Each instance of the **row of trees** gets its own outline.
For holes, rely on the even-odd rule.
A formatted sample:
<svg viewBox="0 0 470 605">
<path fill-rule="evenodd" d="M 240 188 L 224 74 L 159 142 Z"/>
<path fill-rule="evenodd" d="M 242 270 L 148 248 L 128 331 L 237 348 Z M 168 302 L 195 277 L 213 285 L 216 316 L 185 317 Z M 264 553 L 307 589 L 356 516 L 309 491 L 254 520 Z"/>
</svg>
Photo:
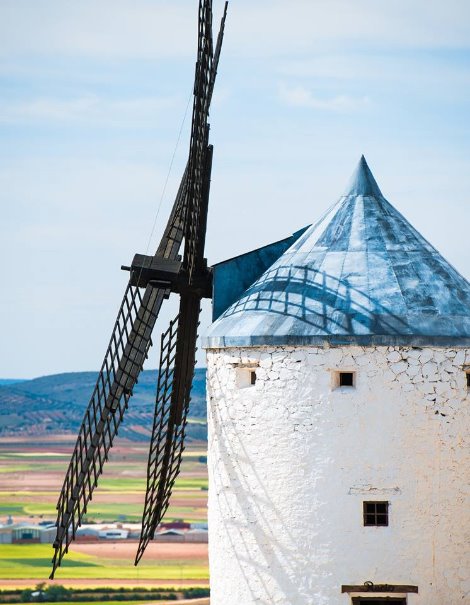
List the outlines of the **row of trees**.
<svg viewBox="0 0 470 605">
<path fill-rule="evenodd" d="M 68 602 L 95 601 L 99 602 L 106 601 L 151 600 L 177 600 L 179 594 L 185 598 L 195 598 L 209 596 L 210 592 L 208 588 L 188 588 L 179 590 L 175 590 L 156 592 L 143 588 L 135 588 L 131 589 L 119 588 L 69 589 L 61 585 L 48 585 L 45 583 L 40 583 L 33 589 L 28 589 L 18 592 L 18 599 L 12 598 L 7 599 L 9 603 L 21 602 L 23 603 L 44 602 L 59 602 L 70 601 Z"/>
</svg>

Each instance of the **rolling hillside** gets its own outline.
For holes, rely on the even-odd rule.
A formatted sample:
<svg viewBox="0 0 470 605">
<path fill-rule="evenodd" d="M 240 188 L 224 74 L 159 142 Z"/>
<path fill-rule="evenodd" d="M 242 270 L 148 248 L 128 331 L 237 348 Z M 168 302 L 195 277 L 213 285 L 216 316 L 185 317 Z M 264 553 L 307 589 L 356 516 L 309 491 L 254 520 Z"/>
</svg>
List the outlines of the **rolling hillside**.
<svg viewBox="0 0 470 605">
<path fill-rule="evenodd" d="M 53 375 L 7 384 L 0 382 L 0 436 L 40 436 L 77 432 L 94 386 L 97 374 L 93 372 L 80 372 Z M 134 440 L 148 439 L 152 426 L 157 370 L 148 370 L 142 372 L 119 432 L 119 436 Z M 189 439 L 206 439 L 207 434 L 206 419 L 205 384 L 205 367 L 196 370 L 193 386 L 188 433 Z"/>
</svg>

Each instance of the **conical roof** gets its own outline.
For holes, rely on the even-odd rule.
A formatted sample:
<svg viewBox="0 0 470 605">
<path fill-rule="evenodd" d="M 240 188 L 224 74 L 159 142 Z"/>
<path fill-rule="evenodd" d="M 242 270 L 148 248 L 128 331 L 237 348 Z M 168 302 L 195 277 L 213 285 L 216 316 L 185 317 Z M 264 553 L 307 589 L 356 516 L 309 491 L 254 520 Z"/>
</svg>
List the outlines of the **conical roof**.
<svg viewBox="0 0 470 605">
<path fill-rule="evenodd" d="M 233 304 L 211 325 L 205 340 L 205 347 L 317 344 L 328 342 L 335 344 L 421 345 L 470 346 L 470 284 L 411 225 L 383 196 L 365 160 L 362 156 L 345 194 L 317 223 L 313 225 Z"/>
</svg>

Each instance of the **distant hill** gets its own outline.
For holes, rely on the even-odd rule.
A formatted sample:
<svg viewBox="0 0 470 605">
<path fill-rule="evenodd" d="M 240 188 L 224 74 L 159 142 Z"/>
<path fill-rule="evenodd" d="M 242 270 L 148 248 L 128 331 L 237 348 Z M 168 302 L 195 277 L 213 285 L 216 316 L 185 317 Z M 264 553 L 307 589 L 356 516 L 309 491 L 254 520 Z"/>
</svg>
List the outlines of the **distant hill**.
<svg viewBox="0 0 470 605">
<path fill-rule="evenodd" d="M 33 435 L 37 437 L 62 433 L 77 433 L 95 384 L 97 372 L 79 372 L 53 375 L 18 382 L 8 383 L 0 380 L 0 436 L 8 436 Z M 118 435 L 133 440 L 147 440 L 151 432 L 155 399 L 157 370 L 147 370 L 142 372 L 122 424 Z M 198 368 L 195 373 L 190 410 L 190 418 L 187 435 L 189 439 L 207 439 L 205 387 L 205 368 Z"/>
</svg>

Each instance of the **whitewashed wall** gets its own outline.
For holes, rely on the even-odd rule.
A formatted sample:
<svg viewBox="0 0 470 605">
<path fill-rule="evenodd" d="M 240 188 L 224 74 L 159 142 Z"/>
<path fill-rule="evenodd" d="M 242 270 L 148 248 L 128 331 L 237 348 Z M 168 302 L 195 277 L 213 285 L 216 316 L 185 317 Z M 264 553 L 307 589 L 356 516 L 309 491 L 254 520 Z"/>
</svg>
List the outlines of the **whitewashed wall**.
<svg viewBox="0 0 470 605">
<path fill-rule="evenodd" d="M 279 348 L 208 350 L 209 466 L 209 544 L 212 605 L 282 604 L 287 605 L 347 605 L 353 595 L 341 594 L 341 585 L 361 585 L 365 582 L 419 585 L 419 594 L 407 595 L 410 605 L 461 605 L 470 601 L 469 400 L 463 366 L 470 363 L 470 350 L 347 347 L 323 348 Z M 362 500 L 389 500 L 390 527 L 363 527 Z M 356 388 L 332 389 L 333 370 L 356 371 Z M 246 386 L 237 365 L 260 362 L 255 386 Z"/>
</svg>

